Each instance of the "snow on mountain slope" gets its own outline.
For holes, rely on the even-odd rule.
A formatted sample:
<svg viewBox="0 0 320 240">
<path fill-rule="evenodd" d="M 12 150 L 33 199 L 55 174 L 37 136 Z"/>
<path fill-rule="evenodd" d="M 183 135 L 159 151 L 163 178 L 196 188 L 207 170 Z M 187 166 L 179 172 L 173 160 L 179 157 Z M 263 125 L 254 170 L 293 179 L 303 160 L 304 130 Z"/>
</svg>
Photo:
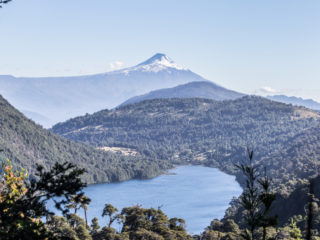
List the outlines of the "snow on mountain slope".
<svg viewBox="0 0 320 240">
<path fill-rule="evenodd" d="M 0 76 L 0 93 L 19 110 L 23 110 L 28 109 L 28 111 L 40 114 L 46 118 L 39 119 L 39 123 L 45 127 L 49 127 L 54 123 L 60 122 L 76 116 L 92 113 L 107 108 L 114 108 L 129 98 L 149 92 L 157 89 L 168 88 L 194 81 L 205 81 L 205 79 L 189 70 L 180 66 L 164 54 L 157 54 L 146 61 L 135 66 L 115 71 L 99 74 L 83 76 L 69 77 L 50 77 L 32 78 L 7 76 Z"/>
<path fill-rule="evenodd" d="M 141 71 L 152 71 L 157 72 L 163 70 L 169 70 L 167 69 L 173 68 L 179 70 L 189 70 L 175 63 L 174 61 L 164 54 L 159 53 L 153 56 L 153 57 L 142 63 L 133 68 L 134 69 L 138 70 L 139 68 L 143 70 Z"/>
<path fill-rule="evenodd" d="M 150 72 L 157 73 L 163 71 L 168 72 L 166 73 L 171 73 L 174 71 L 179 70 L 191 72 L 186 68 L 183 67 L 176 63 L 170 58 L 164 54 L 160 53 L 157 53 L 152 57 L 145 61 L 135 66 L 107 73 L 106 74 L 116 75 L 119 74 L 123 74 L 130 75 L 130 74 L 139 72 L 142 73 L 146 73 Z"/>
</svg>

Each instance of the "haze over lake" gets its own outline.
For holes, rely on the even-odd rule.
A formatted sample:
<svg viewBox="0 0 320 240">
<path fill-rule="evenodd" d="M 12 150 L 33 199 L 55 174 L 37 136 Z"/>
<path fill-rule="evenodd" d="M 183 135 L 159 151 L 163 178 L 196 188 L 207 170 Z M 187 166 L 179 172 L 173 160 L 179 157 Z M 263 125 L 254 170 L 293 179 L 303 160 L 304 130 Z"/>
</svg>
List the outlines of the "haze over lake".
<svg viewBox="0 0 320 240">
<path fill-rule="evenodd" d="M 200 166 L 182 166 L 169 171 L 170 174 L 161 176 L 147 180 L 134 180 L 118 183 L 89 185 L 85 190 L 85 194 L 90 197 L 92 201 L 88 210 L 88 219 L 91 220 L 95 216 L 100 217 L 99 221 L 101 226 L 105 225 L 107 219 L 102 219 L 100 216 L 105 203 L 110 203 L 120 210 L 124 207 L 132 206 L 138 204 L 145 208 L 158 208 L 159 205 L 169 218 L 176 217 L 186 219 L 187 229 L 189 233 L 199 233 L 207 227 L 214 218 L 222 218 L 226 209 L 233 196 L 239 196 L 242 191 L 234 176 L 228 175 L 222 172 L 217 169 Z M 79 210 L 81 216 L 83 213 L 83 209 Z"/>
</svg>

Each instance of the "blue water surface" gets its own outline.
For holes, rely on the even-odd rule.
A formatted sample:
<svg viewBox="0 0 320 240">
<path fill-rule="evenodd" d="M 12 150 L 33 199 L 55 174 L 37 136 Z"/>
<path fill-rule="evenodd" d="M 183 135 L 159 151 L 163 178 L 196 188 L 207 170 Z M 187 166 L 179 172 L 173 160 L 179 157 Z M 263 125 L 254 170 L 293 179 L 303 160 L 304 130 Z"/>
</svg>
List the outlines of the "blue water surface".
<svg viewBox="0 0 320 240">
<path fill-rule="evenodd" d="M 234 176 L 226 174 L 217 169 L 200 166 L 181 166 L 169 171 L 169 174 L 146 180 L 132 180 L 119 183 L 99 184 L 91 185 L 84 189 L 85 194 L 92 200 L 88 208 L 88 218 L 90 222 L 93 217 L 98 217 L 100 226 L 104 226 L 108 220 L 102 218 L 101 215 L 105 203 L 109 203 L 115 206 L 121 211 L 122 208 L 136 205 L 140 205 L 145 208 L 157 208 L 160 206 L 163 211 L 167 214 L 169 218 L 176 217 L 185 219 L 188 232 L 193 234 L 197 234 L 203 231 L 210 223 L 214 219 L 223 217 L 231 199 L 240 195 L 242 191 Z M 83 210 L 80 208 L 80 215 L 83 216 Z M 117 229 L 121 226 L 113 225 Z"/>
</svg>

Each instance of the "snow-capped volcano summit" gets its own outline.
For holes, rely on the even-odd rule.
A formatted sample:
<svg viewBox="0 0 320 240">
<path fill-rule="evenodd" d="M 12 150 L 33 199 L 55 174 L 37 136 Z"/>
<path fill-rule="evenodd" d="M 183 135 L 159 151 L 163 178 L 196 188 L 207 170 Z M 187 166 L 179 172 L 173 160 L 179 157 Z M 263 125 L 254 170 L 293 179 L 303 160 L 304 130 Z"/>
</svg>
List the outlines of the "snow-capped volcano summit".
<svg viewBox="0 0 320 240">
<path fill-rule="evenodd" d="M 126 74 L 131 74 L 129 73 L 138 71 L 145 72 L 154 72 L 156 73 L 162 71 L 167 71 L 168 73 L 172 73 L 172 71 L 177 70 L 182 70 L 187 71 L 189 70 L 179 65 L 166 55 L 161 53 L 158 53 L 153 56 L 147 60 L 135 66 L 123 69 L 116 71 L 117 73 L 122 72 Z"/>
<path fill-rule="evenodd" d="M 174 61 L 164 54 L 158 53 L 147 60 L 135 66 L 106 73 L 92 75 L 71 77 L 27 78 L 22 77 L 16 78 L 12 76 L 0 76 L 0 94 L 19 110 L 26 113 L 29 117 L 46 127 L 48 127 L 55 123 L 74 117 L 88 113 L 92 113 L 107 108 L 113 108 L 130 98 L 139 95 L 147 93 L 154 90 L 173 87 L 190 82 L 201 81 L 206 81 L 205 79 L 189 70 L 178 65 Z M 36 115 L 44 117 L 40 118 L 35 118 Z M 28 115 L 31 111 L 34 115 Z M 48 119 L 46 122 L 42 119 Z"/>
<path fill-rule="evenodd" d="M 170 63 L 168 64 L 174 63 L 172 59 L 169 58 L 169 57 L 162 53 L 158 53 L 156 54 L 150 58 L 143 62 L 137 65 L 139 66 L 144 65 L 157 64 Z"/>
<path fill-rule="evenodd" d="M 142 67 L 146 69 L 151 69 L 155 71 L 166 68 L 174 68 L 180 70 L 186 70 L 188 69 L 184 68 L 177 64 L 170 58 L 166 55 L 161 53 L 158 53 L 154 55 L 154 56 L 136 66 L 138 67 Z"/>
</svg>

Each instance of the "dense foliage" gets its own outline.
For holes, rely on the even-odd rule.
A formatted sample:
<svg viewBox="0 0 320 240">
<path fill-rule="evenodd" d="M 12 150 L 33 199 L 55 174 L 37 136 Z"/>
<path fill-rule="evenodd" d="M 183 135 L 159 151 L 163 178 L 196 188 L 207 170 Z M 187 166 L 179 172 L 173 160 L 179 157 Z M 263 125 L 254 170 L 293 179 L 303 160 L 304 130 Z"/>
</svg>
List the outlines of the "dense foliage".
<svg viewBox="0 0 320 240">
<path fill-rule="evenodd" d="M 299 228 L 303 230 L 306 228 L 307 212 L 308 201 L 309 183 L 304 183 L 306 184 L 298 185 L 294 191 L 287 196 L 284 196 L 278 193 L 277 192 L 276 199 L 273 205 L 272 209 L 272 213 L 277 213 L 280 227 L 290 223 L 291 218 L 295 219 L 296 224 Z M 314 235 L 320 236 L 320 209 L 319 205 L 320 193 L 320 175 L 314 179 L 314 200 L 312 203 L 313 212 L 312 227 Z M 231 219 L 238 223 L 240 227 L 244 226 L 243 217 L 243 211 L 244 209 L 239 206 L 238 200 L 234 200 L 231 205 L 232 205 L 226 212 L 225 218 L 221 221 L 231 220 Z"/>
<path fill-rule="evenodd" d="M 112 111 L 105 110 L 92 115 L 86 115 L 55 126 L 52 131 L 82 143 L 73 143 L 43 129 L 26 118 L 7 103 L 4 99 L 0 98 L 0 122 L 1 126 L 0 143 L 6 154 L 13 159 L 14 166 L 24 166 L 31 174 L 31 179 L 40 179 L 35 174 L 35 163 L 44 164 L 43 172 L 53 167 L 55 162 L 61 163 L 68 159 L 78 166 L 85 168 L 88 172 L 84 178 L 89 182 L 116 181 L 134 178 L 146 178 L 156 175 L 175 164 L 193 163 L 216 167 L 230 173 L 236 174 L 242 186 L 246 186 L 245 176 L 233 166 L 245 158 L 243 149 L 248 145 L 254 147 L 256 153 L 254 165 L 259 166 L 267 166 L 268 174 L 273 176 L 273 190 L 277 190 L 277 198 L 270 214 L 278 213 L 281 228 L 268 227 L 266 238 L 289 234 L 293 239 L 298 239 L 305 234 L 304 227 L 307 216 L 304 210 L 307 200 L 308 178 L 318 176 L 319 162 L 319 146 L 320 135 L 319 114 L 310 110 L 274 102 L 259 97 L 245 97 L 239 100 L 219 102 L 202 99 L 178 99 L 154 100 L 126 106 Z M 36 222 L 60 238 L 71 236 L 71 239 L 158 239 L 178 239 L 182 236 L 189 238 L 184 228 L 184 222 L 180 219 L 170 220 L 159 210 L 136 207 L 126 208 L 119 212 L 108 204 L 102 214 L 110 220 L 108 225 L 100 228 L 96 218 L 91 225 L 76 215 L 77 209 L 82 208 L 85 212 L 89 203 L 88 199 L 72 196 L 69 200 L 68 208 L 75 208 L 74 214 L 64 217 L 50 216 L 45 226 L 40 222 Z M 245 210 L 240 198 L 233 200 L 222 221 L 214 220 L 201 236 L 192 236 L 196 239 L 239 239 L 239 235 L 247 226 L 244 220 Z M 95 149 L 95 147 L 123 147 L 135 150 L 137 155 L 116 154 Z M 318 234 L 319 210 L 315 200 L 312 204 L 314 210 L 313 233 Z M 127 222 L 132 215 L 140 216 L 134 224 L 141 224 L 140 220 L 146 216 L 143 227 L 130 231 L 134 226 Z M 18 193 L 24 194 L 25 190 L 21 184 L 25 180 L 23 175 L 12 176 L 18 187 Z M 119 233 L 112 227 L 112 222 L 120 221 L 123 227 Z M 257 237 L 265 236 L 261 223 L 256 230 Z M 159 226 L 149 222 L 152 218 L 163 221 Z M 320 197 L 320 190 L 315 186 L 315 199 Z M 264 168 L 257 168 L 257 174 L 263 174 Z"/>
<path fill-rule="evenodd" d="M 239 199 L 239 204 L 244 210 L 242 216 L 247 228 L 245 230 L 242 234 L 242 237 L 245 239 L 252 240 L 257 238 L 257 231 L 259 228 L 263 228 L 262 239 L 267 240 L 267 231 L 269 227 L 274 227 L 278 224 L 277 215 L 270 215 L 272 205 L 275 200 L 275 193 L 270 191 L 271 183 L 271 179 L 267 176 L 266 171 L 264 177 L 259 177 L 258 170 L 258 166 L 253 163 L 253 151 L 248 149 L 248 154 L 249 160 L 236 166 L 240 170 L 244 177 L 246 181 L 245 187 L 243 192 Z"/>
<path fill-rule="evenodd" d="M 38 166 L 37 173 L 39 176 L 39 180 L 32 179 L 28 180 L 24 170 L 20 171 L 14 171 L 12 165 L 8 163 L 2 167 L 4 171 L 0 184 L 0 239 L 7 240 L 20 240 L 37 239 L 56 240 L 60 239 L 87 240 L 117 239 L 121 240 L 130 239 L 134 240 L 147 239 L 154 239 L 163 240 L 167 239 L 186 240 L 192 238 L 187 233 L 184 227 L 184 220 L 176 218 L 169 219 L 160 209 L 146 209 L 136 206 L 124 208 L 120 214 L 112 205 L 106 204 L 101 216 L 109 216 L 109 224 L 101 229 L 100 228 L 97 218 L 93 218 L 91 228 L 87 223 L 87 218 L 85 221 L 76 214 L 79 203 L 82 208 L 86 209 L 86 205 L 90 203 L 90 199 L 85 196 L 81 190 L 85 186 L 80 177 L 85 171 L 80 169 L 69 163 L 61 164 L 56 163 L 50 171 L 44 171 L 42 167 Z M 46 204 L 48 200 L 54 201 L 57 209 L 61 210 L 63 217 L 59 217 L 48 211 Z M 112 223 L 116 220 L 122 225 L 122 229 L 119 233 L 112 227 Z M 75 208 L 75 213 L 70 213 L 69 209 Z"/>
<path fill-rule="evenodd" d="M 238 165 L 246 180 L 246 184 L 237 204 L 232 204 L 233 211 L 228 210 L 226 216 L 220 221 L 215 219 L 201 234 L 192 236 L 187 233 L 184 220 L 177 218 L 168 219 L 161 209 L 147 209 L 137 206 L 123 208 L 121 212 L 110 204 L 106 203 L 101 215 L 109 220 L 101 229 L 97 218 L 92 219 L 91 224 L 87 224 L 86 212 L 90 199 L 80 191 L 85 185 L 79 176 L 84 173 L 84 169 L 79 169 L 69 163 L 61 164 L 57 163 L 48 171 L 44 171 L 43 167 L 37 166 L 38 179 L 29 179 L 24 171 L 15 171 L 9 163 L 3 165 L 3 172 L 0 185 L 0 233 L 1 239 L 45 239 L 101 240 L 105 239 L 124 240 L 139 240 L 143 239 L 158 240 L 170 239 L 175 240 L 210 240 L 229 239 L 233 240 L 248 239 L 295 239 L 299 240 L 309 235 L 309 239 L 319 240 L 320 213 L 317 200 L 320 196 L 320 176 L 312 180 L 313 185 L 297 188 L 287 199 L 274 202 L 275 194 L 269 191 L 271 181 L 266 175 L 258 177 L 257 172 L 258 166 L 253 164 L 253 153 L 249 152 L 249 162 L 245 162 Z M 47 210 L 46 205 L 47 200 L 53 200 L 57 209 L 61 210 L 62 216 L 56 216 Z M 274 213 L 279 213 L 282 219 L 289 219 L 278 227 Z M 85 221 L 76 214 L 80 207 L 85 211 Z M 119 223 L 116 230 L 113 226 L 115 222 Z"/>
<path fill-rule="evenodd" d="M 76 168 L 71 163 L 57 164 L 49 171 L 44 171 L 42 167 L 38 167 L 39 180 L 28 180 L 24 171 L 14 171 L 9 163 L 3 166 L 4 172 L 0 186 L 0 227 L 1 239 L 11 240 L 28 239 L 42 239 L 53 240 L 57 239 L 80 240 L 140 240 L 144 239 L 155 240 L 186 240 L 190 239 L 205 240 L 275 239 L 294 239 L 299 240 L 309 232 L 310 239 L 319 240 L 319 209 L 316 200 L 319 195 L 320 178 L 314 179 L 314 185 L 318 187 L 313 191 L 312 202 L 308 201 L 308 189 L 298 189 L 286 206 L 290 207 L 298 194 L 305 200 L 297 202 L 300 213 L 304 211 L 304 205 L 309 202 L 309 207 L 312 211 L 313 218 L 310 218 L 313 228 L 308 231 L 303 230 L 308 218 L 299 215 L 291 217 L 288 222 L 279 227 L 268 212 L 273 201 L 273 193 L 267 193 L 269 180 L 264 177 L 258 179 L 255 174 L 256 165 L 246 164 L 239 165 L 247 180 L 247 184 L 240 198 L 244 211 L 238 213 L 245 223 L 239 226 L 232 218 L 225 218 L 220 221 L 216 219 L 199 235 L 192 236 L 187 233 L 184 220 L 177 218 L 168 218 L 160 208 L 156 209 L 152 208 L 146 209 L 139 206 L 126 207 L 120 212 L 112 205 L 107 203 L 102 211 L 101 217 L 107 217 L 108 221 L 105 226 L 100 226 L 97 217 L 93 218 L 90 225 L 76 214 L 79 207 L 86 210 L 90 200 L 80 190 L 85 186 L 80 177 L 84 170 Z M 62 216 L 57 216 L 47 210 L 45 204 L 50 199 L 56 202 L 56 207 L 62 211 Z M 275 210 L 280 210 L 283 205 L 277 204 Z M 254 233 L 247 229 L 254 224 Z M 280 211 L 281 214 L 287 214 L 291 211 Z M 117 231 L 112 225 L 117 222 Z M 254 208 L 254 215 L 249 214 Z M 251 201 L 251 195 L 255 200 Z"/>
<path fill-rule="evenodd" d="M 58 124 L 51 128 L 53 132 L 72 140 L 95 146 L 122 146 L 135 149 L 145 155 L 155 158 L 168 160 L 172 163 L 180 164 L 191 163 L 217 167 L 226 172 L 236 174 L 235 164 L 244 158 L 244 149 L 248 146 L 254 149 L 257 161 L 268 168 L 268 172 L 272 175 L 274 182 L 282 188 L 283 193 L 289 193 L 296 185 L 304 182 L 310 176 L 318 172 L 320 159 L 319 149 L 319 141 L 313 141 L 320 137 L 319 131 L 314 132 L 313 128 L 319 128 L 319 114 L 306 108 L 293 106 L 271 101 L 260 97 L 247 96 L 233 101 L 216 101 L 204 99 L 157 99 L 124 106 L 112 111 L 104 110 L 91 115 L 75 118 L 63 123 Z M 301 151 L 296 150 L 295 144 L 301 147 Z M 239 182 L 243 183 L 240 177 Z"/>
<path fill-rule="evenodd" d="M 83 196 L 82 189 L 85 185 L 79 177 L 84 173 L 84 169 L 79 169 L 69 163 L 60 164 L 56 163 L 49 172 L 45 172 L 41 166 L 37 166 L 37 174 L 40 180 L 30 179 L 29 180 L 24 170 L 20 171 L 14 171 L 8 160 L 6 165 L 3 166 L 4 174 L 1 178 L 0 187 L 0 238 L 5 240 L 50 239 L 55 239 L 44 223 L 41 218 L 52 216 L 54 214 L 47 210 L 46 206 L 47 200 L 53 200 L 57 209 L 64 214 L 68 214 L 68 209 L 64 207 L 70 200 L 72 195 L 76 195 Z"/>
<path fill-rule="evenodd" d="M 172 166 L 166 162 L 139 155 L 133 156 L 126 156 L 98 150 L 91 147 L 69 141 L 54 134 L 44 129 L 25 117 L 0 96 L 0 145 L 7 157 L 11 160 L 13 165 L 17 167 L 23 167 L 33 176 L 35 172 L 35 165 L 39 164 L 43 165 L 45 169 L 49 169 L 56 162 L 62 163 L 68 161 L 82 168 L 86 168 L 87 173 L 83 176 L 87 183 L 121 181 L 134 178 L 149 178 L 160 174 L 162 170 Z"/>
<path fill-rule="evenodd" d="M 146 209 L 139 206 L 134 206 L 122 209 L 121 213 L 118 213 L 119 219 L 118 224 L 121 226 L 119 231 L 109 224 L 105 226 L 101 227 L 100 226 L 97 218 L 94 218 L 90 226 L 86 227 L 84 220 L 74 213 L 68 217 L 69 218 L 53 216 L 46 226 L 54 233 L 54 235 L 61 239 L 66 238 L 78 240 L 78 239 L 85 240 L 139 240 L 143 239 L 158 240 L 187 240 L 192 238 L 186 231 L 184 225 L 184 220 L 176 218 L 169 219 L 162 211 L 161 209 L 153 209 L 155 208 Z"/>
<path fill-rule="evenodd" d="M 178 164 L 191 163 L 217 167 L 224 171 L 235 174 L 244 188 L 247 184 L 244 177 L 233 165 L 238 164 L 245 158 L 244 147 L 249 146 L 255 150 L 255 166 L 266 166 L 268 175 L 272 177 L 272 189 L 278 193 L 273 207 L 268 210 L 271 217 L 275 213 L 279 213 L 279 226 L 283 226 L 282 233 L 296 232 L 294 225 L 298 225 L 303 231 L 306 215 L 303 207 L 306 203 L 306 192 L 300 193 L 299 204 L 294 203 L 297 189 L 307 189 L 308 178 L 318 176 L 320 157 L 320 133 L 319 114 L 308 109 L 279 103 L 258 97 L 246 97 L 237 100 L 220 102 L 202 99 L 159 99 L 121 107 L 113 111 L 104 110 L 94 114 L 76 118 L 54 126 L 52 131 L 70 139 L 96 146 L 122 146 L 135 149 L 140 152 Z M 235 221 L 241 228 L 245 228 L 244 215 L 245 209 L 241 206 L 240 199 L 234 199 L 221 224 L 225 224 L 229 221 Z M 206 239 L 215 239 L 218 231 L 216 227 L 209 227 L 205 233 Z M 294 215 L 301 216 L 301 220 L 289 221 Z M 263 174 L 266 169 L 257 167 L 257 174 Z M 230 232 L 220 232 L 220 236 L 230 237 Z M 275 237 L 276 231 L 271 227 L 268 232 L 273 232 Z M 263 231 L 259 228 L 257 233 L 263 235 Z M 312 221 L 318 222 L 317 217 Z"/>
</svg>

